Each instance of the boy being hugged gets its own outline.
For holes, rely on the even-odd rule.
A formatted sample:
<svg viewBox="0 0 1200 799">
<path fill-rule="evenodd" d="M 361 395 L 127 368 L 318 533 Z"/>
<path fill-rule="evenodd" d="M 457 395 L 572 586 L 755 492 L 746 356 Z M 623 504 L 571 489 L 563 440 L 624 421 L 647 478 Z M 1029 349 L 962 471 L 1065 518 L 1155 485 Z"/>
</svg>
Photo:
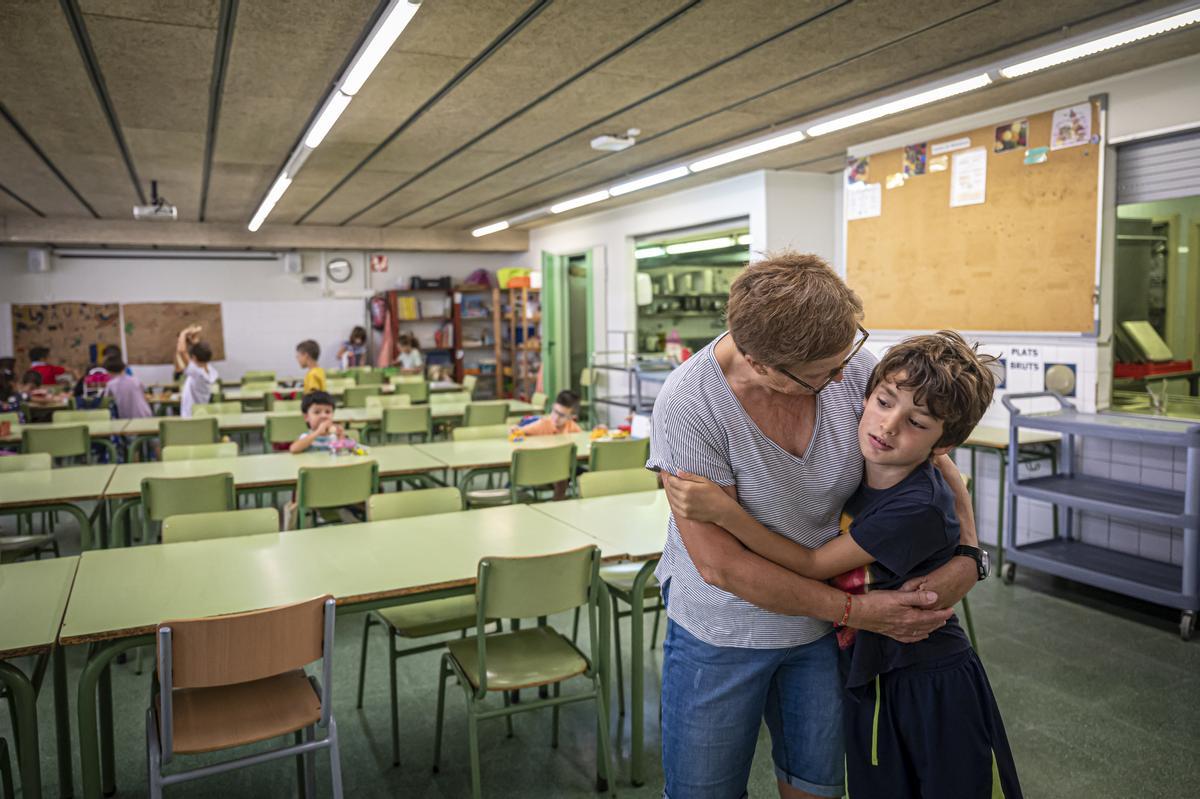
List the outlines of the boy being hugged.
<svg viewBox="0 0 1200 799">
<path fill-rule="evenodd" d="M 859 444 L 866 464 L 863 482 L 844 508 L 851 520 L 848 532 L 817 549 L 808 549 L 766 529 L 716 485 L 694 475 L 663 476 L 673 510 L 681 516 L 719 524 L 755 552 L 806 577 L 828 580 L 848 589 L 896 589 L 946 563 L 955 554 L 971 554 L 980 565 L 981 580 L 987 573 L 984 552 L 958 546 L 959 532 L 952 493 L 930 460 L 964 442 L 991 402 L 996 380 L 987 365 L 993 358 L 978 355 L 956 332 L 945 331 L 905 340 L 888 351 L 870 378 L 859 428 Z M 923 641 L 907 644 L 867 631 L 843 630 L 838 640 L 849 647 L 845 710 L 847 792 L 849 796 L 936 799 L 1017 799 L 1023 795 L 1001 717 L 985 672 L 955 616 Z M 843 625 L 854 627 L 853 593 L 847 593 Z"/>
</svg>

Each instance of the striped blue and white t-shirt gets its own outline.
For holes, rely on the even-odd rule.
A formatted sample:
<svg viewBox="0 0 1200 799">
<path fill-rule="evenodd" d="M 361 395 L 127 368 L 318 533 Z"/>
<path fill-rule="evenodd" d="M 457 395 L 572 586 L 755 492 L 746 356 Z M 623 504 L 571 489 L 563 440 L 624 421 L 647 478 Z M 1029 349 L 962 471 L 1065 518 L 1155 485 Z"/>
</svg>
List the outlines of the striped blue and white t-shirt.
<svg viewBox="0 0 1200 799">
<path fill-rule="evenodd" d="M 857 434 L 865 390 L 876 359 L 864 349 L 857 353 L 845 370 L 843 381 L 831 383 L 819 393 L 813 437 L 803 457 L 795 457 L 764 435 L 740 404 L 727 381 L 713 352 L 719 337 L 671 373 L 654 405 L 649 466 L 701 475 L 721 485 L 736 485 L 740 504 L 764 526 L 806 546 L 817 547 L 838 535 L 841 508 L 860 483 L 863 465 Z M 667 541 L 656 574 L 661 583 L 670 580 L 669 617 L 696 637 L 712 645 L 764 649 L 802 645 L 820 639 L 831 627 L 823 620 L 772 613 L 705 582 L 691 560 L 672 516 L 669 520 Z"/>
</svg>

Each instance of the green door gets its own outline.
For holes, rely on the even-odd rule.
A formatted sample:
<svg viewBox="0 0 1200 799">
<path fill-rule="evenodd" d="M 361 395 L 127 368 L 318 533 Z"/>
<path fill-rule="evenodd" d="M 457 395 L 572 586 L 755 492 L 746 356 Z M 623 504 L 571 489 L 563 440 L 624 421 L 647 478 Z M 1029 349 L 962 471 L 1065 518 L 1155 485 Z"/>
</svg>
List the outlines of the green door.
<svg viewBox="0 0 1200 799">
<path fill-rule="evenodd" d="M 542 290 L 544 390 L 551 398 L 561 390 L 569 388 L 579 392 L 580 371 L 587 366 L 588 354 L 594 351 L 591 318 L 592 290 L 592 253 L 588 251 L 579 254 L 564 256 L 544 252 L 542 256 L 543 282 Z"/>
</svg>

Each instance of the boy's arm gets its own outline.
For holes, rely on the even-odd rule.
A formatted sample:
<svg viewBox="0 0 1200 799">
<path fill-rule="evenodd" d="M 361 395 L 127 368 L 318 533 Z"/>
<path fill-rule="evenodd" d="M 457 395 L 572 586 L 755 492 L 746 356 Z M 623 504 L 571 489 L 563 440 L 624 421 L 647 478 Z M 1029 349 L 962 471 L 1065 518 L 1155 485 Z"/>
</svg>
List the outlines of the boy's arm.
<svg viewBox="0 0 1200 799">
<path fill-rule="evenodd" d="M 967 556 L 955 556 L 947 563 L 927 575 L 911 579 L 903 586 L 902 590 L 926 589 L 937 593 L 939 600 L 937 604 L 938 608 L 952 608 L 978 583 L 978 571 L 974 560 Z M 960 525 L 960 544 L 973 547 L 979 546 L 971 497 L 966 488 L 966 483 L 954 462 L 948 455 L 941 455 L 934 459 L 934 465 L 942 474 L 955 497 L 955 512 Z"/>
<path fill-rule="evenodd" d="M 309 449 L 317 435 L 313 430 L 305 433 L 298 439 L 289 445 L 289 451 L 294 454 L 302 453 Z"/>
</svg>

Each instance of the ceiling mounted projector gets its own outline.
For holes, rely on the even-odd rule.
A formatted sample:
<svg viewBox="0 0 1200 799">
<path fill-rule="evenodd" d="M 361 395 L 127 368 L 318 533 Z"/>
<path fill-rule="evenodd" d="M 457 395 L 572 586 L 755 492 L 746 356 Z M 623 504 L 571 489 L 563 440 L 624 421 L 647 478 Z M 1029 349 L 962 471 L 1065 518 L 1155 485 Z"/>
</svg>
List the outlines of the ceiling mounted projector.
<svg viewBox="0 0 1200 799">
<path fill-rule="evenodd" d="M 133 205 L 133 215 L 136 220 L 167 221 L 173 221 L 177 219 L 178 213 L 177 207 L 168 203 L 164 198 L 159 197 L 157 190 L 157 181 L 152 181 L 152 194 L 151 203 L 147 205 Z"/>
<path fill-rule="evenodd" d="M 592 139 L 590 145 L 593 150 L 603 151 L 618 152 L 633 146 L 636 142 L 636 138 L 640 133 L 640 129 L 630 128 L 623 134 L 605 134 Z"/>
</svg>

